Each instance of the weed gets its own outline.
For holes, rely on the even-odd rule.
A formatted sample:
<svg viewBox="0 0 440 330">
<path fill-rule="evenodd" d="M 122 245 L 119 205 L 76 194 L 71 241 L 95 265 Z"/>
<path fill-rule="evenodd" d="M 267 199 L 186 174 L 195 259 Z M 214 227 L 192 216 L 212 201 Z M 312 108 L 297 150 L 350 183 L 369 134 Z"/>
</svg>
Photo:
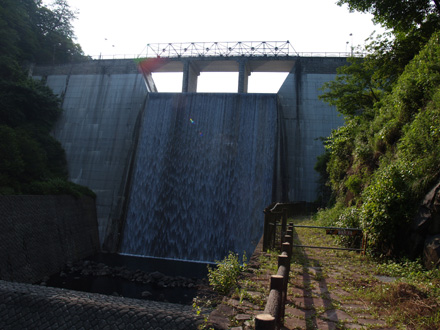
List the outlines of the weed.
<svg viewBox="0 0 440 330">
<path fill-rule="evenodd" d="M 212 305 L 211 301 L 204 298 L 203 299 L 199 297 L 195 297 L 194 299 L 193 297 L 193 302 L 192 306 L 198 316 L 202 315 L 203 317 L 203 323 L 198 326 L 198 330 L 214 330 L 214 328 L 210 327 L 209 323 L 208 322 L 208 318 L 209 314 L 205 313 L 203 313 L 207 308 L 211 308 L 213 306 Z"/>
<path fill-rule="evenodd" d="M 221 261 L 216 261 L 216 268 L 212 268 L 208 266 L 208 279 L 210 284 L 214 290 L 221 294 L 228 294 L 231 290 L 231 289 L 237 285 L 237 282 L 241 272 L 245 270 L 247 266 L 245 262 L 246 262 L 246 257 L 247 256 L 243 255 L 243 265 L 240 265 L 239 258 L 237 254 L 230 252 L 228 256 L 227 256 Z"/>
<path fill-rule="evenodd" d="M 379 313 L 387 315 L 391 323 L 396 324 L 404 324 L 409 329 L 420 329 L 431 330 L 438 329 L 440 322 L 440 305 L 436 298 L 429 294 L 429 292 L 422 290 L 414 285 L 403 282 L 395 282 L 397 283 L 386 284 L 374 287 L 364 291 L 363 295 L 373 302 L 375 308 Z"/>
</svg>

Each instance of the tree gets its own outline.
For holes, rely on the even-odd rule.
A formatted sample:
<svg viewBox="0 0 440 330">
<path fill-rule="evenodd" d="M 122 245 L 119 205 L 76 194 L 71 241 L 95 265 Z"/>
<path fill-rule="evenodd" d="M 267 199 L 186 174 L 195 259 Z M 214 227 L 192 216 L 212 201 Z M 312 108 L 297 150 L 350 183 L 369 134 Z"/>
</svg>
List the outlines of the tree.
<svg viewBox="0 0 440 330">
<path fill-rule="evenodd" d="M 51 9 L 44 7 L 40 0 L 1 0 L 0 6 L 0 194 L 41 193 L 79 193 L 78 188 L 72 183 L 67 182 L 67 165 L 64 151 L 60 143 L 50 136 L 50 132 L 55 122 L 61 113 L 60 101 L 47 86 L 29 77 L 24 69 L 30 62 L 43 63 L 65 63 L 84 58 L 80 47 L 73 42 L 74 36 L 71 21 L 75 18 L 75 14 L 68 6 L 66 0 L 56 0 Z M 83 194 L 85 188 L 79 188 Z"/>
<path fill-rule="evenodd" d="M 373 21 L 398 32 L 403 32 L 411 30 L 415 26 L 420 26 L 431 16 L 440 17 L 440 0 L 408 0 L 404 1 L 388 0 L 340 0 L 336 3 L 340 6 L 347 4 L 350 11 L 357 11 L 365 13 L 370 13 L 374 16 Z"/>
<path fill-rule="evenodd" d="M 322 86 L 323 94 L 318 97 L 331 105 L 336 106 L 338 111 L 345 116 L 353 116 L 373 109 L 374 103 L 380 100 L 384 87 L 379 84 L 374 80 L 375 66 L 373 62 L 360 58 L 349 58 L 349 65 L 341 67 L 337 69 L 337 75 L 334 81 L 327 82 Z"/>
<path fill-rule="evenodd" d="M 41 51 L 37 53 L 36 60 L 39 63 L 66 63 L 79 60 L 84 59 L 84 55 L 79 44 L 74 42 L 75 37 L 73 29 L 72 23 L 77 17 L 77 12 L 71 9 L 66 0 L 56 0 L 48 7 L 40 6 L 35 16 L 35 24 L 38 30 L 38 39 L 41 46 Z"/>
<path fill-rule="evenodd" d="M 4 56 L 15 59 L 20 63 L 24 61 L 40 63 L 65 63 L 81 60 L 85 58 L 81 48 L 74 40 L 75 36 L 73 30 L 72 22 L 76 17 L 76 12 L 70 9 L 66 0 L 56 0 L 49 8 L 42 5 L 41 1 L 27 0 L 2 0 L 0 3 L 0 54 L 2 54 L 0 61 L 4 63 Z"/>
<path fill-rule="evenodd" d="M 387 27 L 391 30 L 371 40 L 365 49 L 367 55 L 363 58 L 349 58 L 349 65 L 339 69 L 335 81 L 328 82 L 323 87 L 324 93 L 320 98 L 332 105 L 336 106 L 339 112 L 346 116 L 353 116 L 374 108 L 375 104 L 380 101 L 385 94 L 390 92 L 394 84 L 409 62 L 414 58 L 440 27 L 440 8 L 437 1 L 421 0 L 400 1 L 388 0 L 339 0 L 338 5 L 348 4 L 350 11 L 357 10 L 363 12 L 368 12 L 374 15 L 374 21 Z"/>
</svg>

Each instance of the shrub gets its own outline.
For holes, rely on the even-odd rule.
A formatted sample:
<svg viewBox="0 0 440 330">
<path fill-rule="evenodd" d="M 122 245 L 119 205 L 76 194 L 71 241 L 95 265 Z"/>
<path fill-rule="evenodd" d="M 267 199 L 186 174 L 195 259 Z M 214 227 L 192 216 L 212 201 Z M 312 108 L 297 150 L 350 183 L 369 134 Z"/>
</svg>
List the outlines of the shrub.
<svg viewBox="0 0 440 330">
<path fill-rule="evenodd" d="M 363 202 L 359 214 L 361 226 L 365 229 L 368 234 L 368 242 L 374 253 L 380 253 L 397 252 L 396 248 L 402 244 L 400 237 L 416 209 L 417 205 L 411 186 L 413 178 L 412 165 L 401 161 L 390 164 L 381 168 L 375 172 L 371 183 L 363 192 Z"/>
<path fill-rule="evenodd" d="M 344 211 L 345 207 L 343 203 L 338 202 L 331 208 L 329 208 L 321 210 L 316 214 L 315 219 L 321 226 L 336 226 L 336 224 L 342 212 Z"/>
<path fill-rule="evenodd" d="M 245 261 L 247 256 L 243 255 L 243 265 L 240 265 L 239 259 L 238 255 L 232 252 L 229 252 L 229 255 L 225 257 L 222 261 L 216 261 L 216 268 L 212 268 L 208 266 L 208 277 L 210 285 L 214 288 L 214 290 L 221 294 L 228 294 L 237 284 L 238 279 L 240 274 L 246 267 Z"/>
<path fill-rule="evenodd" d="M 95 193 L 88 188 L 59 178 L 55 178 L 47 181 L 35 181 L 28 185 L 25 190 L 25 193 L 33 194 L 52 195 L 59 195 L 66 194 L 78 197 L 82 195 L 92 196 L 90 197 L 96 198 Z"/>
</svg>

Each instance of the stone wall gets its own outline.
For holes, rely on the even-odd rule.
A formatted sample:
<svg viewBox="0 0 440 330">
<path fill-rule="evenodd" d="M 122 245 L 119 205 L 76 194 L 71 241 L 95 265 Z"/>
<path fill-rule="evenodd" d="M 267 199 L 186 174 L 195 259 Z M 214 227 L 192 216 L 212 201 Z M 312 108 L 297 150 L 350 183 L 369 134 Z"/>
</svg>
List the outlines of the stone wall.
<svg viewBox="0 0 440 330">
<path fill-rule="evenodd" d="M 89 197 L 84 197 L 77 199 L 71 196 L 0 196 L 0 279 L 10 281 L 33 283 L 40 281 L 45 277 L 60 271 L 67 262 L 72 262 L 93 255 L 99 251 L 99 243 L 95 201 Z"/>
</svg>

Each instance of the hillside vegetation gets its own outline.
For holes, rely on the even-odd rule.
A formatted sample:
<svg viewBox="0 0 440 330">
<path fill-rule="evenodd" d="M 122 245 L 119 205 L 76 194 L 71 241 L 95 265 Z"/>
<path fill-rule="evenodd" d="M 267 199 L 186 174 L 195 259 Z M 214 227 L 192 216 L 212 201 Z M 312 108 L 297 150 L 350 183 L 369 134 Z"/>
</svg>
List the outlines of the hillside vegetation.
<svg viewBox="0 0 440 330">
<path fill-rule="evenodd" d="M 369 234 L 369 252 L 375 255 L 403 255 L 410 221 L 414 216 L 421 200 L 438 180 L 440 172 L 440 60 L 439 7 L 430 1 L 419 1 L 427 6 L 415 15 L 411 25 L 396 14 L 389 18 L 385 9 L 378 12 L 379 7 L 388 1 L 372 1 L 367 3 L 353 0 L 339 2 L 348 4 L 352 10 L 368 11 L 375 14 L 375 20 L 392 29 L 388 33 L 371 42 L 366 50 L 370 54 L 363 58 L 352 58 L 349 65 L 340 69 L 336 80 L 325 85 L 322 99 L 337 107 L 345 119 L 345 125 L 334 131 L 326 141 L 326 154 L 320 158 L 316 167 L 331 190 L 329 208 L 318 215 L 328 223 L 345 227 L 361 227 Z M 395 6 L 409 6 L 406 2 Z"/>
<path fill-rule="evenodd" d="M 50 131 L 61 113 L 60 99 L 54 95 L 50 89 L 27 75 L 31 64 L 48 63 L 63 63 L 85 59 L 79 46 L 73 42 L 73 33 L 70 22 L 74 17 L 65 0 L 58 0 L 49 8 L 42 6 L 41 1 L 27 0 L 5 0 L 0 3 L 0 160 L 0 194 L 54 194 L 67 193 L 77 195 L 84 193 L 94 195 L 87 189 L 76 185 L 67 181 L 67 165 L 64 152 L 59 142 L 50 135 Z"/>
</svg>

